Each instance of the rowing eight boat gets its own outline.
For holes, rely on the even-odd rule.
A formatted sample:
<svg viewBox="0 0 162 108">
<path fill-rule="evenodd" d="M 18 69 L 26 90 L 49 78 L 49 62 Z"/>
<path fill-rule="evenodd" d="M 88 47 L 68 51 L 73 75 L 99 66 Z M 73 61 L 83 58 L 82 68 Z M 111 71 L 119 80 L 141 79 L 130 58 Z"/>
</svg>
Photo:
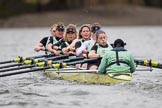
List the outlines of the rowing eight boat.
<svg viewBox="0 0 162 108">
<path fill-rule="evenodd" d="M 84 70 L 70 69 L 71 68 L 67 69 L 57 70 L 51 69 L 45 70 L 44 73 L 46 75 L 52 79 L 61 79 L 69 81 L 75 81 L 80 83 L 95 84 L 106 84 L 110 85 L 115 84 L 126 82 L 128 82 L 132 80 L 132 76 L 129 72 L 129 74 L 120 74 L 116 75 L 110 74 L 102 75 L 104 74 L 96 74 L 97 70 Z"/>
</svg>

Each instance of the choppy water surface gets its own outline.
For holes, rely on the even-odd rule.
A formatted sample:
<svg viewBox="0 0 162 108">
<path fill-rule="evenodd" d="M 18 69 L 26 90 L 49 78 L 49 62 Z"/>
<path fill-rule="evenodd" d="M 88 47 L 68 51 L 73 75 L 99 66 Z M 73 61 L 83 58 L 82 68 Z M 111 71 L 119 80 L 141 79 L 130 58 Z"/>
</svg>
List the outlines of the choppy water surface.
<svg viewBox="0 0 162 108">
<path fill-rule="evenodd" d="M 144 71 L 137 71 L 132 75 L 134 76 L 132 82 L 128 83 L 115 85 L 111 86 L 105 85 L 92 85 L 80 84 L 73 82 L 69 82 L 62 80 L 52 80 L 43 75 L 41 72 L 37 72 L 24 74 L 13 76 L 8 77 L 0 78 L 0 107 L 3 108 L 42 108 L 46 107 L 51 108 L 80 108 L 78 107 L 87 108 L 104 108 L 108 107 L 115 108 L 157 108 L 161 106 L 162 94 L 162 70 L 158 69 L 154 69 L 152 72 Z M 135 58 L 143 59 L 143 58 L 156 60 L 162 64 L 162 42 L 161 44 L 162 36 L 162 27 L 106 27 L 102 29 L 105 29 L 109 37 L 109 41 L 112 42 L 117 38 L 121 38 L 125 40 L 127 44 L 126 48 L 132 52 Z M 36 53 L 33 50 L 34 45 L 43 37 L 49 35 L 49 28 L 21 28 L 17 29 L 0 29 L 0 37 L 1 35 L 0 44 L 1 51 L 0 54 L 0 61 L 10 60 L 18 56 L 25 56 L 25 57 L 44 54 L 43 52 Z M 141 68 L 146 68 L 145 66 Z"/>
</svg>

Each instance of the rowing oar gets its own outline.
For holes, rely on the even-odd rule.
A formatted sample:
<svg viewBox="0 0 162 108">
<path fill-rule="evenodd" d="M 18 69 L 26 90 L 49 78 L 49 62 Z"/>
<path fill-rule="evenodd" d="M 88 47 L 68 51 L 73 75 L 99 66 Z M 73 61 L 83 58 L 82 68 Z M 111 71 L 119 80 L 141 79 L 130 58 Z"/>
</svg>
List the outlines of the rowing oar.
<svg viewBox="0 0 162 108">
<path fill-rule="evenodd" d="M 68 58 L 68 56 L 66 55 L 62 55 L 60 56 L 56 56 L 47 58 L 43 59 L 45 58 L 38 60 L 40 59 L 34 59 L 26 60 L 22 62 L 18 63 L 16 63 L 8 65 L 1 66 L 0 69 L 12 67 L 26 65 L 28 65 L 40 62 L 47 60 L 58 60 L 66 58 Z"/>
<path fill-rule="evenodd" d="M 70 62 L 84 59 L 84 57 L 71 58 L 71 59 L 65 57 L 69 57 L 67 56 L 57 57 L 56 55 L 55 60 L 56 61 L 52 61 L 52 59 L 48 60 L 49 61 L 45 60 L 39 60 L 35 61 L 34 65 L 33 62 L 32 64 L 30 60 L 29 60 L 24 64 L 28 64 L 29 65 L 19 66 L 21 67 L 16 67 L 5 69 L 0 70 L 0 72 L 4 72 L 16 70 L 24 69 L 29 68 L 35 67 L 39 64 L 35 64 L 39 62 L 44 62 L 45 64 L 45 62 L 49 64 L 50 63 L 51 64 L 65 62 Z M 61 60 L 57 58 L 63 58 Z"/>
<path fill-rule="evenodd" d="M 99 70 L 74 70 L 76 71 L 68 70 L 63 70 L 59 71 L 60 70 L 56 71 L 55 72 L 59 74 L 60 73 L 92 73 L 99 74 L 98 71 Z"/>
<path fill-rule="evenodd" d="M 85 59 L 83 60 L 75 61 L 64 63 L 63 62 L 61 63 L 51 64 L 51 62 L 45 63 L 46 62 L 42 62 L 35 64 L 35 67 L 37 67 L 37 68 L 33 68 L 29 70 L 25 70 L 19 71 L 12 73 L 8 73 L 0 75 L 0 77 L 2 77 L 14 75 L 26 73 L 38 71 L 44 70 L 52 68 L 53 69 L 57 69 L 64 68 L 68 65 L 72 65 L 76 64 L 85 63 L 97 61 L 99 59 Z"/>
<path fill-rule="evenodd" d="M 51 57 L 56 55 L 54 54 L 48 54 L 50 55 L 45 54 L 47 55 L 42 55 L 29 57 L 20 57 L 20 56 L 12 60 L 4 61 L 0 62 L 0 64 L 4 64 L 16 62 L 22 62 L 26 60 L 33 59 L 47 57 Z"/>
<path fill-rule="evenodd" d="M 158 68 L 162 69 L 162 64 L 156 61 L 148 60 L 139 60 L 135 59 L 136 64 L 139 65 L 150 67 Z"/>
</svg>

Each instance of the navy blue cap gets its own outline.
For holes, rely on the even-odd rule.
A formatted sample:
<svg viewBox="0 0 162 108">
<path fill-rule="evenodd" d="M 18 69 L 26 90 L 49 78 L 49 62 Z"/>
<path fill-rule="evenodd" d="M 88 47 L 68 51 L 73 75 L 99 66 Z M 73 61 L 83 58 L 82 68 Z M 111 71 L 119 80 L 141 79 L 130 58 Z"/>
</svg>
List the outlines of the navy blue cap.
<svg viewBox="0 0 162 108">
<path fill-rule="evenodd" d="M 59 30 L 64 31 L 65 30 L 64 26 L 60 25 L 56 27 L 56 30 Z"/>
</svg>

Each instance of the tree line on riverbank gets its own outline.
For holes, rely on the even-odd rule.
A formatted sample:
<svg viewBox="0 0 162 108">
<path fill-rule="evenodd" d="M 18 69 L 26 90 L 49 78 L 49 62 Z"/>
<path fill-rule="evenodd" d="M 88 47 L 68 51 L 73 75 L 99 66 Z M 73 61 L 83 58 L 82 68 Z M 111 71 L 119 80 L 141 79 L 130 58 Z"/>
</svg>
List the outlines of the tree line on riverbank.
<svg viewBox="0 0 162 108">
<path fill-rule="evenodd" d="M 109 5 L 114 4 L 127 5 L 125 4 L 134 5 L 148 6 L 153 7 L 158 7 L 162 8 L 162 0 L 0 0 L 0 18 L 4 18 L 24 13 L 29 13 L 38 12 L 47 11 L 71 9 L 90 7 L 94 7 L 100 5 Z"/>
</svg>

